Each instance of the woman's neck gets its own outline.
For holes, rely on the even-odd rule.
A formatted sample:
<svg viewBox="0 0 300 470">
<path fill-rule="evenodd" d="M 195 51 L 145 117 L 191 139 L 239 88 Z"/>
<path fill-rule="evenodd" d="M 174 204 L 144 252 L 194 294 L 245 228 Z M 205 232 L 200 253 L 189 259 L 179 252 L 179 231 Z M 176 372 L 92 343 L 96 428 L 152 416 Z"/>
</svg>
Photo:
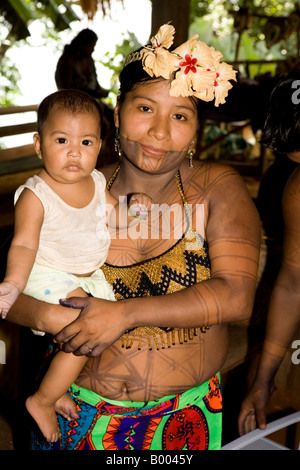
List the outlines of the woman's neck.
<svg viewBox="0 0 300 470">
<path fill-rule="evenodd" d="M 155 202 L 159 203 L 166 202 L 172 194 L 174 195 L 176 170 L 170 171 L 166 173 L 158 174 L 148 173 L 139 169 L 126 160 L 125 160 L 120 163 L 120 170 L 114 184 L 115 187 L 113 193 L 117 191 L 119 195 L 124 195 L 131 193 L 142 192 L 149 195 Z"/>
</svg>

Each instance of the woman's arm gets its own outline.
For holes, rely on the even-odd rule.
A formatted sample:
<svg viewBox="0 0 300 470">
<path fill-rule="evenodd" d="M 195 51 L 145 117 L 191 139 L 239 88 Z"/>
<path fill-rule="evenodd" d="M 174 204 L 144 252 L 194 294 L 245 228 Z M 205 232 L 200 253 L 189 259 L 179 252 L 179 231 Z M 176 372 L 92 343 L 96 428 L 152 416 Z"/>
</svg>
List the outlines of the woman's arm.
<svg viewBox="0 0 300 470">
<path fill-rule="evenodd" d="M 300 324 L 300 172 L 298 168 L 293 174 L 286 187 L 283 198 L 284 232 L 284 248 L 282 265 L 274 286 L 269 306 L 267 322 L 266 335 L 260 360 L 253 385 L 242 405 L 238 421 L 240 435 L 244 434 L 257 425 L 263 430 L 266 425 L 266 406 L 274 389 L 274 378 L 297 329 Z"/>
<path fill-rule="evenodd" d="M 87 341 L 93 351 L 92 355 L 96 356 L 121 336 L 125 330 L 145 325 L 165 327 L 189 327 L 210 326 L 246 318 L 251 315 L 256 285 L 260 240 L 260 226 L 257 212 L 249 196 L 243 181 L 231 168 L 212 167 L 204 192 L 201 186 L 202 180 L 197 187 L 197 178 L 193 183 L 195 198 L 191 203 L 204 203 L 206 214 L 206 234 L 211 262 L 211 279 L 175 293 L 164 296 L 128 299 L 116 303 L 95 299 L 83 299 L 70 301 L 66 304 L 83 308 L 79 318 L 56 336 L 57 340 L 65 343 L 65 351 L 76 351 L 76 355 L 86 353 L 82 347 Z M 203 194 L 203 199 L 199 199 L 199 194 Z"/>
<path fill-rule="evenodd" d="M 19 325 L 48 333 L 54 335 L 71 322 L 78 316 L 78 310 L 63 307 L 60 305 L 49 304 L 23 294 L 21 294 L 9 311 L 6 320 Z"/>
</svg>

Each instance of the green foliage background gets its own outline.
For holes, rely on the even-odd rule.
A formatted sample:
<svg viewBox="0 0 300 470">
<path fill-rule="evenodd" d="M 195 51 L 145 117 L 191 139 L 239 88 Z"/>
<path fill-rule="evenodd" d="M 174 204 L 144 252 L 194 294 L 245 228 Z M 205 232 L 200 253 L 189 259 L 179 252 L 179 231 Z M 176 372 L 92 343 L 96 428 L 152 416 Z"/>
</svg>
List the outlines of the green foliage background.
<svg viewBox="0 0 300 470">
<path fill-rule="evenodd" d="M 298 56 L 298 42 L 297 34 L 293 33 L 287 40 L 282 41 L 268 49 L 265 42 L 264 31 L 267 19 L 263 17 L 287 16 L 296 9 L 297 1 L 259 0 L 190 0 L 190 34 L 199 34 L 200 39 L 223 51 L 225 61 L 234 61 L 239 36 L 234 26 L 234 12 L 240 12 L 242 8 L 247 8 L 256 15 L 263 15 L 259 17 L 254 17 L 250 27 L 241 34 L 238 60 L 265 60 L 269 61 Z M 41 40 L 49 47 L 61 47 L 61 32 L 70 27 L 70 23 L 79 19 L 73 11 L 69 2 L 65 0 L 47 0 L 43 2 L 36 0 L 1 0 L 0 7 L 0 106 L 12 105 L 20 92 L 18 85 L 19 76 L 15 65 L 5 57 L 6 47 L 19 47 L 28 42 L 28 24 L 34 20 L 43 22 L 45 32 Z M 108 101 L 112 100 L 111 96 L 117 94 L 119 72 L 122 65 L 123 58 L 133 50 L 140 46 L 133 31 L 128 33 L 121 43 L 117 45 L 113 54 L 106 54 L 100 62 L 112 71 L 111 87 L 112 93 Z M 268 72 L 275 73 L 276 65 L 270 64 L 251 65 L 248 69 L 241 70 L 252 77 Z M 9 16 L 7 11 L 12 15 L 16 10 L 9 10 L 12 4 L 18 5 L 19 11 L 18 20 Z M 7 37 L 3 36 L 5 31 L 9 31 Z M 5 16 L 5 4 L 7 12 Z"/>
</svg>

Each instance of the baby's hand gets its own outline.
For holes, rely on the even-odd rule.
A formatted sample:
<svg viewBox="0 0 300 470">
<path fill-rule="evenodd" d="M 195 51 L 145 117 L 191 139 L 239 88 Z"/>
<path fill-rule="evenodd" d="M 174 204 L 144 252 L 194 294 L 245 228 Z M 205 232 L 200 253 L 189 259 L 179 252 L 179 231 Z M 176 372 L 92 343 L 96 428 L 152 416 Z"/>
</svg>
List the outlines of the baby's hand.
<svg viewBox="0 0 300 470">
<path fill-rule="evenodd" d="M 129 212 L 132 216 L 137 218 L 146 219 L 148 216 L 148 212 L 151 211 L 151 205 L 153 202 L 151 198 L 147 195 L 143 193 L 133 193 L 129 201 Z"/>
<path fill-rule="evenodd" d="M 13 304 L 17 299 L 20 293 L 19 289 L 13 284 L 12 283 L 8 281 L 3 281 L 5 282 L 0 283 L 0 315 L 4 320 L 6 317 L 8 312 Z"/>
</svg>

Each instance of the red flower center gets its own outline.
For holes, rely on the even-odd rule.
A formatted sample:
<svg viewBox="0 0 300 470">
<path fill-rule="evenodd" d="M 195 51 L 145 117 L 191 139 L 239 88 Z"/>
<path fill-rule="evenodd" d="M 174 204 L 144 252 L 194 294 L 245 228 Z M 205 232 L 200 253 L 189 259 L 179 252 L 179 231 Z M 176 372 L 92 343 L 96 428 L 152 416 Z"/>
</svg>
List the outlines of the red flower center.
<svg viewBox="0 0 300 470">
<path fill-rule="evenodd" d="M 219 86 L 219 84 L 217 80 L 214 81 L 214 86 L 217 87 L 215 86 Z M 221 75 L 217 72 L 216 75 L 216 79 Z"/>
<path fill-rule="evenodd" d="M 198 72 L 197 71 L 195 65 L 197 62 L 197 58 L 193 58 L 193 60 L 189 54 L 186 54 L 185 57 L 185 61 L 178 62 L 181 67 L 186 67 L 184 71 L 185 74 L 188 74 L 189 71 L 191 71 L 194 73 Z"/>
</svg>

